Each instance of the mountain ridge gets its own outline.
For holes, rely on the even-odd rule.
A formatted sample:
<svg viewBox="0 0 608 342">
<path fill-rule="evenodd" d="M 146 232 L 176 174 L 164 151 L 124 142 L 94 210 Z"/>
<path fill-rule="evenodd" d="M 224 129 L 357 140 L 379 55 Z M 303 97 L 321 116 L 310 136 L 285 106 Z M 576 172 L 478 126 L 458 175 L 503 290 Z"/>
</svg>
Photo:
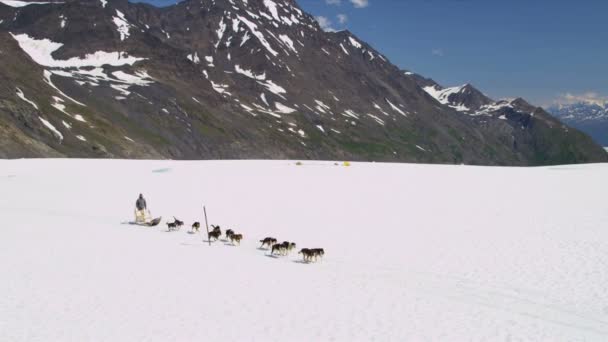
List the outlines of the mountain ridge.
<svg viewBox="0 0 608 342">
<path fill-rule="evenodd" d="M 323 32 L 313 17 L 300 9 L 295 1 L 248 0 L 187 1 L 163 8 L 120 0 L 93 0 L 14 7 L 0 6 L 5 22 L 0 23 L 0 39 L 7 47 L 1 56 L 0 78 L 6 82 L 0 93 L 5 100 L 0 104 L 1 129 L 14 138 L 0 142 L 0 157 L 45 156 L 197 159 L 234 158 L 257 159 L 338 159 L 495 165 L 534 165 L 607 161 L 605 153 L 581 133 L 559 123 L 541 110 L 522 103 L 498 103 L 470 86 L 440 101 L 427 92 L 418 78 L 403 73 L 382 54 L 350 32 Z M 461 111 L 450 100 L 474 111 L 477 115 Z M 441 87 L 431 80 L 425 86 Z"/>
</svg>

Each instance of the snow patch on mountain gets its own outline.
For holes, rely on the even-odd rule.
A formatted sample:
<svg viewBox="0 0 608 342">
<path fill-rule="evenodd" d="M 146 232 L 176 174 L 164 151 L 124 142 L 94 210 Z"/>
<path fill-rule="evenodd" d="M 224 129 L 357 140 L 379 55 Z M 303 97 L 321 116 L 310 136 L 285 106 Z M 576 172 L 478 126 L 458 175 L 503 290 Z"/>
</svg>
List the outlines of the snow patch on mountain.
<svg viewBox="0 0 608 342">
<path fill-rule="evenodd" d="M 359 114 L 358 114 L 351 109 L 346 109 L 342 114 L 343 116 L 350 117 L 355 119 L 359 119 Z"/>
<path fill-rule="evenodd" d="M 214 60 L 213 56 L 205 56 L 205 61 L 206 59 L 207 65 L 210 67 L 212 67 L 216 66 L 214 64 Z M 228 59 L 230 59 L 230 55 L 228 55 Z"/>
<path fill-rule="evenodd" d="M 148 86 L 155 82 L 153 78 L 144 70 L 137 70 L 134 75 L 119 70 L 111 73 L 111 76 L 106 73 L 103 68 L 94 68 L 92 69 L 80 69 L 65 71 L 67 70 L 51 70 L 49 72 L 55 75 L 74 79 L 74 81 L 81 85 L 87 84 L 93 86 L 98 86 L 103 82 L 108 83 L 111 88 L 121 93 L 121 95 L 127 96 L 131 93 L 128 89 L 132 86 Z"/>
<path fill-rule="evenodd" d="M 235 70 L 237 73 L 245 76 L 252 79 L 262 81 L 266 79 L 266 75 L 265 73 L 259 74 L 261 75 L 256 75 L 253 71 L 241 68 L 237 63 L 235 66 Z"/>
<path fill-rule="evenodd" d="M 62 96 L 67 99 L 79 105 L 87 107 L 86 106 L 86 105 L 74 99 L 63 92 L 57 87 L 56 87 L 52 81 L 52 72 L 47 70 L 43 70 L 43 79 L 45 83 L 46 83 L 54 89 Z"/>
<path fill-rule="evenodd" d="M 281 117 L 280 113 L 277 113 L 271 110 L 267 109 L 256 103 L 253 103 L 253 106 L 256 107 L 255 111 L 262 113 L 268 114 L 276 118 L 280 119 Z"/>
<path fill-rule="evenodd" d="M 194 52 L 194 53 L 187 55 L 187 59 L 196 64 L 198 64 L 200 63 L 200 59 L 197 52 Z"/>
<path fill-rule="evenodd" d="M 390 101 L 391 100 L 386 99 L 385 100 L 393 110 L 397 112 L 402 115 L 407 117 L 407 114 L 404 112 Z"/>
<path fill-rule="evenodd" d="M 484 105 L 477 111 L 469 114 L 475 116 L 484 115 L 489 115 L 495 112 L 505 108 L 514 108 L 512 104 L 512 101 L 502 100 L 497 102 L 496 102 L 485 105 Z M 506 119 L 506 117 L 503 118 Z"/>
<path fill-rule="evenodd" d="M 53 125 L 47 120 L 39 116 L 39 119 L 43 124 L 45 126 L 60 140 L 60 142 L 64 139 L 63 134 Z"/>
<path fill-rule="evenodd" d="M 149 76 L 146 71 L 140 70 L 134 75 L 129 74 L 122 71 L 116 71 L 111 74 L 120 81 L 129 85 L 147 86 L 155 82 Z"/>
<path fill-rule="evenodd" d="M 26 98 L 22 90 L 18 88 L 16 88 L 16 92 L 17 96 L 27 103 L 31 105 L 37 110 L 39 110 L 39 107 L 32 101 Z"/>
<path fill-rule="evenodd" d="M 264 0 L 263 2 L 271 14 L 273 18 L 277 21 L 280 21 L 280 18 L 278 14 L 277 5 L 276 3 L 270 0 Z"/>
<path fill-rule="evenodd" d="M 266 106 L 269 106 L 269 102 L 268 102 L 264 93 L 261 93 L 260 96 L 260 98 Z"/>
<path fill-rule="evenodd" d="M 209 80 L 212 86 L 213 90 L 214 90 L 220 94 L 225 95 L 231 95 L 231 93 L 226 90 L 230 87 L 228 85 L 216 83 L 211 80 Z"/>
<path fill-rule="evenodd" d="M 322 113 L 325 114 L 330 113 L 328 114 L 333 114 L 331 111 L 331 107 L 322 102 L 322 101 L 315 99 L 316 106 L 315 108 Z"/>
<path fill-rule="evenodd" d="M 258 25 L 250 21 L 246 18 L 239 15 L 237 15 L 237 18 L 247 26 L 252 34 L 254 35 L 266 50 L 274 56 L 278 56 L 278 52 L 274 50 L 268 42 L 263 34 L 258 30 Z"/>
<path fill-rule="evenodd" d="M 71 68 L 94 67 L 99 67 L 105 65 L 118 66 L 131 65 L 146 58 L 131 57 L 125 52 L 111 52 L 97 51 L 91 54 L 87 54 L 84 58 L 77 57 L 73 57 L 67 60 L 56 60 L 52 57 L 52 53 L 56 51 L 63 46 L 63 44 L 54 42 L 48 39 L 36 39 L 31 37 L 27 34 L 15 34 L 11 33 L 11 35 L 18 43 L 22 50 L 32 58 L 37 64 L 48 67 L 57 68 Z"/>
<path fill-rule="evenodd" d="M 294 109 L 283 104 L 279 102 L 275 102 L 275 107 L 278 112 L 284 114 L 290 114 L 296 112 L 296 109 Z"/>
<path fill-rule="evenodd" d="M 51 106 L 65 114 L 70 117 L 78 121 L 82 122 L 86 122 L 82 115 L 78 114 L 74 115 L 71 114 L 66 111 L 66 106 L 63 104 L 65 103 L 63 99 L 62 99 L 58 97 L 54 96 L 52 97 L 54 101 L 51 105 Z"/>
<path fill-rule="evenodd" d="M 218 48 L 220 44 L 226 30 L 226 24 L 224 23 L 224 19 L 223 16 L 216 31 L 216 33 L 218 37 L 218 39 L 215 45 L 215 48 Z"/>
<path fill-rule="evenodd" d="M 348 36 L 350 37 L 348 37 L 351 44 L 352 45 L 356 48 L 361 49 L 363 47 L 362 44 L 352 37 Z"/>
<path fill-rule="evenodd" d="M 66 107 L 64 104 L 64 100 L 58 97 L 54 96 L 52 96 L 52 98 L 54 102 L 50 104 L 52 105 L 51 106 L 65 114 L 72 118 L 74 117 L 69 113 L 66 111 Z"/>
<path fill-rule="evenodd" d="M 455 87 L 445 88 L 443 89 L 434 85 L 423 87 L 423 90 L 442 104 L 446 105 L 457 110 L 457 111 L 466 112 L 471 110 L 463 104 L 454 103 L 450 102 L 450 96 L 454 94 L 460 93 L 466 85 L 459 86 Z"/>
<path fill-rule="evenodd" d="M 369 113 L 365 115 L 367 115 L 368 116 L 378 123 L 379 124 L 383 126 L 385 125 L 385 124 L 384 120 L 383 120 L 377 116 Z"/>
<path fill-rule="evenodd" d="M 374 108 L 375 108 L 380 111 L 380 112 L 386 116 L 390 116 L 390 114 L 389 114 L 381 107 L 377 104 L 375 103 L 373 103 Z"/>
<path fill-rule="evenodd" d="M 279 85 L 278 85 L 271 80 L 267 80 L 264 82 L 258 81 L 258 83 L 262 85 L 268 89 L 268 90 L 276 95 L 283 97 L 284 96 L 281 95 L 286 93 L 285 89 Z"/>
<path fill-rule="evenodd" d="M 339 45 L 343 51 L 346 55 L 350 55 L 350 54 L 347 50 L 343 45 L 341 42 Z"/>
<path fill-rule="evenodd" d="M 290 37 L 284 34 L 280 34 L 282 35 L 279 35 L 279 39 L 291 50 L 295 53 L 297 54 L 298 52 L 295 47 L 293 42 Z"/>
<path fill-rule="evenodd" d="M 79 114 L 75 114 L 74 116 L 74 120 L 75 119 L 78 121 L 82 122 L 86 122 L 86 121 L 83 117 L 83 116 Z"/>
<path fill-rule="evenodd" d="M 64 2 L 31 2 L 12 0 L 0 0 L 0 3 L 2 3 L 8 6 L 17 8 L 20 7 L 24 7 L 30 5 L 35 5 L 56 4 L 61 4 Z"/>
<path fill-rule="evenodd" d="M 113 21 L 117 28 L 118 33 L 119 31 L 121 41 L 123 41 L 124 40 L 130 36 L 130 30 L 132 26 L 126 19 L 124 14 L 120 11 L 116 9 L 116 14 L 118 15 L 113 17 Z"/>
</svg>

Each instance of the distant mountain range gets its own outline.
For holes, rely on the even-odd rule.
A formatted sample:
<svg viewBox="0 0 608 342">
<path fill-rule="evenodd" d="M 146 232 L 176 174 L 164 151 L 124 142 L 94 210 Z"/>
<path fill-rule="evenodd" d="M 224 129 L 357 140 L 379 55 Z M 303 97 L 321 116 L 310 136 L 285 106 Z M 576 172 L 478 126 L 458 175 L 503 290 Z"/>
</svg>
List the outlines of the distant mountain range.
<svg viewBox="0 0 608 342">
<path fill-rule="evenodd" d="M 493 165 L 538 165 L 608 161 L 608 154 L 585 134 L 556 120 L 541 108 L 530 105 L 522 99 L 494 101 L 470 85 L 446 89 L 428 78 L 397 68 L 384 55 L 348 31 L 324 32 L 312 16 L 302 11 L 294 0 L 189 0 L 164 8 L 122 0 L 0 1 L 0 157 L 81 157 L 202 159 L 325 159 Z"/>
<path fill-rule="evenodd" d="M 608 103 L 586 102 L 563 105 L 555 105 L 548 108 L 548 111 L 565 123 L 586 133 L 593 137 L 595 141 L 604 146 L 608 146 Z"/>
</svg>

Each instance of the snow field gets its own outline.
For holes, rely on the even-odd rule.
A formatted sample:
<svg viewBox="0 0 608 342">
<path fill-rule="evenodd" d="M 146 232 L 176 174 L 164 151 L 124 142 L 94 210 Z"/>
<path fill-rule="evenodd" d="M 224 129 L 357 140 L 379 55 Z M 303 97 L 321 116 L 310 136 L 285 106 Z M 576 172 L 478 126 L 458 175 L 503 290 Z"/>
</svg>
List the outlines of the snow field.
<svg viewBox="0 0 608 342">
<path fill-rule="evenodd" d="M 187 340 L 344 341 L 432 341 L 495 340 L 600 341 L 608 339 L 608 232 L 605 228 L 608 217 L 605 202 L 607 165 L 564 166 L 541 168 L 498 168 L 361 163 L 346 167 L 327 162 L 253 161 L 194 162 L 95 160 L 0 160 L 0 214 L 4 223 L 0 233 L 0 340 L 13 341 L 183 341 Z M 301 247 L 323 247 L 327 254 L 322 262 L 302 265 L 297 254 L 276 259 L 257 249 L 259 240 L 267 236 L 295 242 Z M 194 220 L 203 223 L 201 204 L 207 205 L 210 222 L 245 235 L 241 246 L 202 243 L 203 235 L 185 233 Z M 142 191 L 154 216 L 163 215 L 163 223 L 154 229 L 120 224 L 132 220 L 134 201 Z M 187 224 L 180 232 L 166 232 L 166 223 L 174 215 Z"/>
</svg>

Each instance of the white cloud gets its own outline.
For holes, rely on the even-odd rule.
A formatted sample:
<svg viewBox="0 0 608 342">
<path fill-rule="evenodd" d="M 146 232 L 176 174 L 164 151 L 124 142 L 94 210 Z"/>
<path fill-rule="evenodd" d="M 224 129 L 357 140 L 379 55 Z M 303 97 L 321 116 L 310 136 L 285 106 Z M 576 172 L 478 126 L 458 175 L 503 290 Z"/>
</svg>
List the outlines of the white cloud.
<svg viewBox="0 0 608 342">
<path fill-rule="evenodd" d="M 323 30 L 328 32 L 332 32 L 336 31 L 332 26 L 332 21 L 326 17 L 322 16 L 317 16 L 315 18 Z"/>
<path fill-rule="evenodd" d="M 331 5 L 341 5 L 341 0 L 325 0 L 326 4 Z"/>
<path fill-rule="evenodd" d="M 350 0 L 350 1 L 354 6 L 356 8 L 364 8 L 370 5 L 368 0 Z"/>
<path fill-rule="evenodd" d="M 345 24 L 348 20 L 348 16 L 345 14 L 338 14 L 337 17 L 339 23 L 341 24 Z"/>
<path fill-rule="evenodd" d="M 436 49 L 432 49 L 431 54 L 435 56 L 443 57 L 444 56 L 444 52 L 443 49 L 439 48 L 434 48 Z"/>
<path fill-rule="evenodd" d="M 570 93 L 560 94 L 558 98 L 555 101 L 555 103 L 564 105 L 566 104 L 583 103 L 594 104 L 602 106 L 608 105 L 608 96 L 603 96 L 595 92 L 588 92 L 580 94 L 574 94 Z"/>
</svg>

